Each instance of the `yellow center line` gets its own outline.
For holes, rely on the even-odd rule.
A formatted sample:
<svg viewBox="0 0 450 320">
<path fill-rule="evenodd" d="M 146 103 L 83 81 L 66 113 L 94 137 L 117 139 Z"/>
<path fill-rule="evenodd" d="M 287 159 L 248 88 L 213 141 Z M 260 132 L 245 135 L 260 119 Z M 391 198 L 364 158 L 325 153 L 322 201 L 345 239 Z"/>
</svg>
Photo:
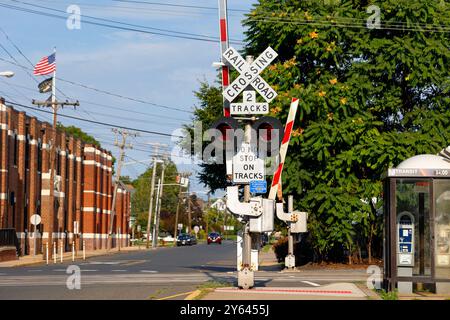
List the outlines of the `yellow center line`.
<svg viewBox="0 0 450 320">
<path fill-rule="evenodd" d="M 179 296 L 188 295 L 194 292 L 195 290 L 193 291 L 182 293 L 177 294 L 161 298 L 155 300 L 165 300 L 177 297 Z"/>
</svg>

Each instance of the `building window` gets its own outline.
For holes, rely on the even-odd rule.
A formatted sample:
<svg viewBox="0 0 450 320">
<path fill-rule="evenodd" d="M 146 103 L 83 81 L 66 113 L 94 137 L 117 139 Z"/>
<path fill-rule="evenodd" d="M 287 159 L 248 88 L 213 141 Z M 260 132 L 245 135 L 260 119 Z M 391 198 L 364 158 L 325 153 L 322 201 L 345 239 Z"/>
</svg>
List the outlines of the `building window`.
<svg viewBox="0 0 450 320">
<path fill-rule="evenodd" d="M 69 171 L 70 161 L 71 161 L 67 155 L 68 155 L 68 153 L 66 150 L 66 156 L 64 157 L 66 166 L 65 167 L 65 178 L 67 182 L 69 179 Z"/>
<path fill-rule="evenodd" d="M 31 139 L 28 135 L 27 138 L 25 148 L 25 168 L 28 169 L 30 168 L 30 154 L 31 146 L 29 142 L 30 142 Z"/>
<path fill-rule="evenodd" d="M 38 157 L 37 162 L 38 162 L 37 167 L 38 172 L 42 172 L 42 143 L 39 139 L 37 147 L 37 153 Z"/>
<path fill-rule="evenodd" d="M 76 182 L 77 180 L 77 157 L 75 156 L 73 156 L 73 168 L 72 172 L 73 176 L 73 182 Z"/>
<path fill-rule="evenodd" d="M 56 151 L 57 155 L 56 153 L 56 173 L 58 176 L 61 175 L 61 160 L 60 151 L 58 148 Z"/>
<path fill-rule="evenodd" d="M 13 151 L 13 162 L 15 166 L 17 166 L 18 150 L 18 140 L 16 132 L 14 135 L 14 139 L 13 146 L 14 146 Z"/>
</svg>

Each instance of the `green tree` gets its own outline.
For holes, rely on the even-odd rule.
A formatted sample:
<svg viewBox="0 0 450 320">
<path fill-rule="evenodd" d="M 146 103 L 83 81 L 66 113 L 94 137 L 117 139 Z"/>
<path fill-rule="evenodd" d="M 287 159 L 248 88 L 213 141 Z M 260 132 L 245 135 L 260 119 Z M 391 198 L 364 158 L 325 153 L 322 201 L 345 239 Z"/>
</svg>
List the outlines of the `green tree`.
<svg viewBox="0 0 450 320">
<path fill-rule="evenodd" d="M 72 126 L 65 126 L 58 122 L 57 127 L 58 129 L 63 130 L 69 135 L 81 140 L 86 143 L 92 144 L 98 147 L 101 147 L 101 144 L 92 136 L 86 133 L 79 128 L 75 126 L 71 125 Z"/>
<path fill-rule="evenodd" d="M 133 209 L 133 213 L 136 217 L 136 224 L 141 226 L 142 230 L 146 230 L 148 218 L 150 191 L 153 168 L 152 166 L 133 181 L 132 184 L 135 189 L 132 196 L 131 203 Z M 175 216 L 179 187 L 175 185 L 171 186 L 163 186 L 163 195 L 161 205 L 161 212 L 160 231 L 173 232 L 173 224 L 167 223 L 167 220 Z M 175 184 L 178 172 L 176 166 L 172 162 L 166 163 L 164 184 Z M 157 182 L 161 175 L 161 165 L 158 165 L 155 178 L 155 199 L 156 199 Z M 155 201 L 153 203 L 153 215 L 155 211 Z"/>
</svg>

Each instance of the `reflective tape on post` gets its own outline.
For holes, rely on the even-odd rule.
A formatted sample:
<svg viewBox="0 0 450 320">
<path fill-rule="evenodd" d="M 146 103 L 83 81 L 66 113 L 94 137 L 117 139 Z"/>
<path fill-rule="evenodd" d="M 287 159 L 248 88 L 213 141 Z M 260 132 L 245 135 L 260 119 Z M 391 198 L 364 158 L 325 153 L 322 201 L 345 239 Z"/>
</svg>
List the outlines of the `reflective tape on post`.
<svg viewBox="0 0 450 320">
<path fill-rule="evenodd" d="M 293 98 L 291 102 L 290 108 L 285 128 L 283 137 L 282 142 L 279 153 L 280 158 L 280 162 L 276 171 L 274 175 L 268 199 L 275 200 L 278 189 L 280 182 L 283 168 L 292 131 L 296 114 L 297 112 L 299 102 L 298 98 Z"/>
</svg>

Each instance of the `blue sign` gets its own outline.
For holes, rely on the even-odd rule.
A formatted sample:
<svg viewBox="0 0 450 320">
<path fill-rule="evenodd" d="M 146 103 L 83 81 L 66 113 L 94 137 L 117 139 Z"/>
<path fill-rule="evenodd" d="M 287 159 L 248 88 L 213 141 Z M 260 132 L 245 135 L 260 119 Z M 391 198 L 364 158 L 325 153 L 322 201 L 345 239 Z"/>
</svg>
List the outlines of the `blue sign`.
<svg viewBox="0 0 450 320">
<path fill-rule="evenodd" d="M 250 181 L 250 192 L 255 194 L 258 193 L 260 194 L 268 192 L 267 191 L 267 181 L 265 180 L 252 180 L 254 181 Z"/>
</svg>

